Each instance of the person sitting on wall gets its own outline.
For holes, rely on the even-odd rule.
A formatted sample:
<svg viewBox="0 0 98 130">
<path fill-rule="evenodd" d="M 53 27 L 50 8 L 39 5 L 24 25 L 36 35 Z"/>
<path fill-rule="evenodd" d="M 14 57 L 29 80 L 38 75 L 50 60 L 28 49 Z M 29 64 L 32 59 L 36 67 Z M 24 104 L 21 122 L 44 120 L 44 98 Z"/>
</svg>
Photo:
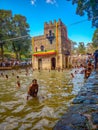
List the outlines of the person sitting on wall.
<svg viewBox="0 0 98 130">
<path fill-rule="evenodd" d="M 29 99 L 29 96 L 36 97 L 37 97 L 38 90 L 38 86 L 37 81 L 38 80 L 34 79 L 33 78 L 32 83 L 29 87 L 28 91 L 27 100 Z"/>
</svg>

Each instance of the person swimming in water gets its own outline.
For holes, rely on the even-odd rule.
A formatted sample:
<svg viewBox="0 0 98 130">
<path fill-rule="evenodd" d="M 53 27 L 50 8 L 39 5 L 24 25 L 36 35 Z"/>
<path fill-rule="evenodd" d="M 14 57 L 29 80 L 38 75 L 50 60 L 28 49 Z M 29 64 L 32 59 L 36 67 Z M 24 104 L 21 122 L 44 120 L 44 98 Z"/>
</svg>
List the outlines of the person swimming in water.
<svg viewBox="0 0 98 130">
<path fill-rule="evenodd" d="M 74 78 L 74 74 L 72 72 L 71 74 L 72 78 Z"/>
<path fill-rule="evenodd" d="M 27 100 L 29 99 L 29 96 L 36 97 L 37 97 L 38 90 L 38 86 L 37 81 L 38 80 L 34 79 L 33 78 L 32 83 L 29 87 L 28 91 Z"/>
<path fill-rule="evenodd" d="M 19 76 L 17 76 L 17 83 L 16 81 L 17 87 L 20 87 L 20 83 Z"/>
<path fill-rule="evenodd" d="M 2 73 L 1 72 L 1 76 L 4 77 L 4 74 Z"/>
<path fill-rule="evenodd" d="M 8 75 L 7 74 L 5 75 L 6 79 L 8 79 Z"/>
</svg>

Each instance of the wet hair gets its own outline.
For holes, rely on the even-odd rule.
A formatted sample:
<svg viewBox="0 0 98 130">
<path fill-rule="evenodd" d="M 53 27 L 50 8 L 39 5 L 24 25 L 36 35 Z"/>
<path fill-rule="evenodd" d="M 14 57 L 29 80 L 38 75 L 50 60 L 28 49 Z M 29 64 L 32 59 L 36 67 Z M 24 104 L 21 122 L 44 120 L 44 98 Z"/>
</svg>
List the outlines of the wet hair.
<svg viewBox="0 0 98 130">
<path fill-rule="evenodd" d="M 19 78 L 19 76 L 16 77 Z"/>
<path fill-rule="evenodd" d="M 8 78 L 8 75 L 6 75 L 6 78 Z"/>
<path fill-rule="evenodd" d="M 33 79 L 32 82 L 37 81 L 36 79 Z"/>
<path fill-rule="evenodd" d="M 88 71 L 91 71 L 93 69 L 89 68 L 88 67 Z"/>
</svg>

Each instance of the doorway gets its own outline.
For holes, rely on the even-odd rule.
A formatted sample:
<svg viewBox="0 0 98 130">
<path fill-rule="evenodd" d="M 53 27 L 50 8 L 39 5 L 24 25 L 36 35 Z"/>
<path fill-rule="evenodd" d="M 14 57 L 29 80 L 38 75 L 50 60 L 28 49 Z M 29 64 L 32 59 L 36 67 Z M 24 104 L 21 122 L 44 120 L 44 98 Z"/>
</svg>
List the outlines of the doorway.
<svg viewBox="0 0 98 130">
<path fill-rule="evenodd" d="M 56 69 L 56 60 L 53 56 L 53 58 L 51 58 L 51 69 L 54 70 Z"/>
<path fill-rule="evenodd" d="M 41 70 L 42 68 L 42 59 L 38 59 L 38 70 Z"/>
<path fill-rule="evenodd" d="M 68 56 L 66 56 L 65 59 L 65 68 L 68 68 Z"/>
</svg>

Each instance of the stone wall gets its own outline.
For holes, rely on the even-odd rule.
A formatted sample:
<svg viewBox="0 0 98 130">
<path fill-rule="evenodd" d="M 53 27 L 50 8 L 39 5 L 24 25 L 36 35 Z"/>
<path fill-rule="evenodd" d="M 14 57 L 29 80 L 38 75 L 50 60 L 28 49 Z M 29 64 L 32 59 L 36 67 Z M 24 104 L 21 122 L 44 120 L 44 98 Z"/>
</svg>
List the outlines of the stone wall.
<svg viewBox="0 0 98 130">
<path fill-rule="evenodd" d="M 53 130 L 98 130 L 98 71 L 96 72 L 92 72 L 91 76 L 88 79 L 76 97 L 73 101 L 73 105 L 69 108 L 68 109 L 68 110 L 61 118 L 54 127 Z"/>
</svg>

